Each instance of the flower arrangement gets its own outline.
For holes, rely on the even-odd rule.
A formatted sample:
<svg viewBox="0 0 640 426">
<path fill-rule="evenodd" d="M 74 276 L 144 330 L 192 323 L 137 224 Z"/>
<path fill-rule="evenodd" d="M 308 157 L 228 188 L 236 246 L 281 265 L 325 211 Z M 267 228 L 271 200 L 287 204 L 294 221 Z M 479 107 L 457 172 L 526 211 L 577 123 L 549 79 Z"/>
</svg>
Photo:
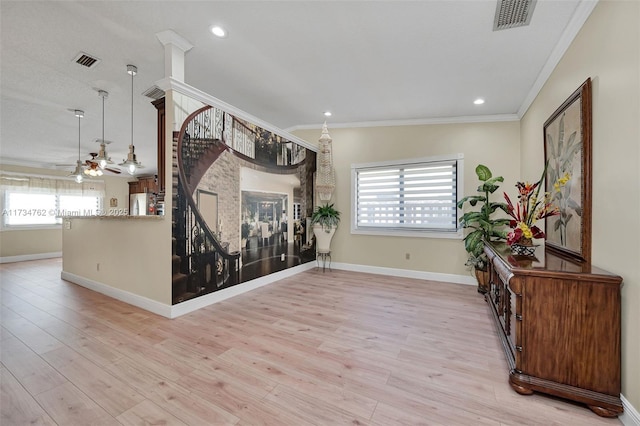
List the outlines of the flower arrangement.
<svg viewBox="0 0 640 426">
<path fill-rule="evenodd" d="M 508 195 L 504 192 L 504 197 L 507 203 L 507 213 L 511 217 L 510 226 L 513 230 L 507 234 L 507 245 L 519 244 L 526 246 L 531 244 L 531 239 L 537 239 L 546 237 L 544 232 L 533 223 L 544 218 L 560 214 L 559 208 L 552 204 L 552 197 L 550 193 L 546 191 L 540 198 L 540 191 L 546 172 L 547 168 L 546 165 L 541 177 L 537 182 L 532 184 L 528 182 L 517 182 L 516 186 L 519 192 L 518 198 L 518 202 L 514 205 Z M 559 191 L 569 180 L 569 176 L 564 176 L 554 184 L 555 191 Z"/>
</svg>

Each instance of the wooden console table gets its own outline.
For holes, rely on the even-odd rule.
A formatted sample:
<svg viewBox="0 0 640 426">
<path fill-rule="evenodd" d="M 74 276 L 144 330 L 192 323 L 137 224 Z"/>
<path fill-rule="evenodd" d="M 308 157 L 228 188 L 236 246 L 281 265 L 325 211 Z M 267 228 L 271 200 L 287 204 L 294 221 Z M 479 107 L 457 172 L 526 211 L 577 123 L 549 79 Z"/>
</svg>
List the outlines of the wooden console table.
<svg viewBox="0 0 640 426">
<path fill-rule="evenodd" d="M 509 384 L 520 394 L 530 394 L 536 391 L 584 403 L 599 416 L 614 417 L 623 411 L 620 395 L 621 379 L 621 316 L 620 293 L 622 278 L 587 264 L 576 263 L 557 256 L 539 247 L 536 258 L 511 255 L 509 246 L 503 243 L 485 243 L 484 251 L 489 260 L 490 279 L 489 288 L 485 296 L 496 325 L 509 367 Z"/>
</svg>

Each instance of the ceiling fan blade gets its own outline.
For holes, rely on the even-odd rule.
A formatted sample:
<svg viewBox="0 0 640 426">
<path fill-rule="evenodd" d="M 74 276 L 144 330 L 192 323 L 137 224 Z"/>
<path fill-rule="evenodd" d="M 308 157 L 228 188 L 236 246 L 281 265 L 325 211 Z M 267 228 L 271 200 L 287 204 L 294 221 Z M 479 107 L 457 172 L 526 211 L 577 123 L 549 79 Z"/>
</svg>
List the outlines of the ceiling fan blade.
<svg viewBox="0 0 640 426">
<path fill-rule="evenodd" d="M 108 171 L 115 174 L 121 174 L 121 171 L 117 169 L 113 168 L 105 168 L 104 170 Z"/>
</svg>

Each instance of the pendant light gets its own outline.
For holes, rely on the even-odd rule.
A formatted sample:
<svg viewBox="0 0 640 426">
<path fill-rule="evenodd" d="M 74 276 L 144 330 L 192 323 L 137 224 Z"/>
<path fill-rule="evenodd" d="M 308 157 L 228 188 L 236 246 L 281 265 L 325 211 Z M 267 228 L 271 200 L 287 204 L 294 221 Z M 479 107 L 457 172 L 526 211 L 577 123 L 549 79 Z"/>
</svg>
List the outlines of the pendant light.
<svg viewBox="0 0 640 426">
<path fill-rule="evenodd" d="M 74 110 L 75 117 L 78 117 L 78 158 L 76 167 L 74 171 L 70 176 L 74 178 L 77 183 L 82 183 L 84 178 L 83 177 L 83 170 L 82 163 L 80 159 L 80 144 L 81 140 L 80 125 L 80 121 L 84 116 L 84 111 L 80 110 Z"/>
<path fill-rule="evenodd" d="M 108 163 L 112 163 L 111 159 L 108 156 L 106 150 L 106 143 L 104 134 L 105 128 L 105 100 L 108 96 L 108 92 L 99 89 L 98 94 L 102 99 L 102 138 L 100 141 L 100 149 L 98 155 L 94 159 L 97 163 L 100 169 L 104 170 Z"/>
<path fill-rule="evenodd" d="M 133 78 L 137 72 L 137 67 L 133 65 L 127 65 L 127 71 L 131 76 L 131 143 L 129 146 L 129 152 L 126 160 L 119 164 L 126 167 L 129 174 L 134 175 L 136 170 L 143 167 L 140 162 L 137 161 L 133 143 L 134 124 L 133 111 L 134 100 L 133 83 Z"/>
</svg>

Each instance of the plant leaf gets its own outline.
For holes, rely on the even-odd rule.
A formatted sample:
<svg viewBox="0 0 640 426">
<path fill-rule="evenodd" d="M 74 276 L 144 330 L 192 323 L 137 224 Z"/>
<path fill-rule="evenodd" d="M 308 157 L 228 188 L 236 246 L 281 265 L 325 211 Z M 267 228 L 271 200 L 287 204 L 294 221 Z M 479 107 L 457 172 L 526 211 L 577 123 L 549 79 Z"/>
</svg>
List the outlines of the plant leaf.
<svg viewBox="0 0 640 426">
<path fill-rule="evenodd" d="M 477 230 L 467 235 L 464 240 L 465 244 L 465 248 L 467 252 L 471 253 L 478 257 L 483 250 L 483 246 L 482 241 L 483 231 Z"/>
<path fill-rule="evenodd" d="M 480 164 L 476 167 L 475 171 L 479 179 L 480 180 L 484 182 L 491 178 L 492 174 L 490 170 L 487 166 Z"/>
<path fill-rule="evenodd" d="M 552 157 L 556 157 L 556 155 L 553 137 L 550 133 L 547 133 L 547 140 L 546 142 L 547 148 L 549 151 L 549 157 L 554 158 Z"/>
<path fill-rule="evenodd" d="M 554 224 L 554 231 L 558 231 L 562 223 L 560 220 L 557 220 Z"/>
<path fill-rule="evenodd" d="M 563 113 L 560 119 L 559 125 L 559 129 L 558 150 L 558 155 L 560 156 L 563 151 L 564 139 L 564 135 L 565 131 L 564 124 L 565 113 Z"/>
</svg>

